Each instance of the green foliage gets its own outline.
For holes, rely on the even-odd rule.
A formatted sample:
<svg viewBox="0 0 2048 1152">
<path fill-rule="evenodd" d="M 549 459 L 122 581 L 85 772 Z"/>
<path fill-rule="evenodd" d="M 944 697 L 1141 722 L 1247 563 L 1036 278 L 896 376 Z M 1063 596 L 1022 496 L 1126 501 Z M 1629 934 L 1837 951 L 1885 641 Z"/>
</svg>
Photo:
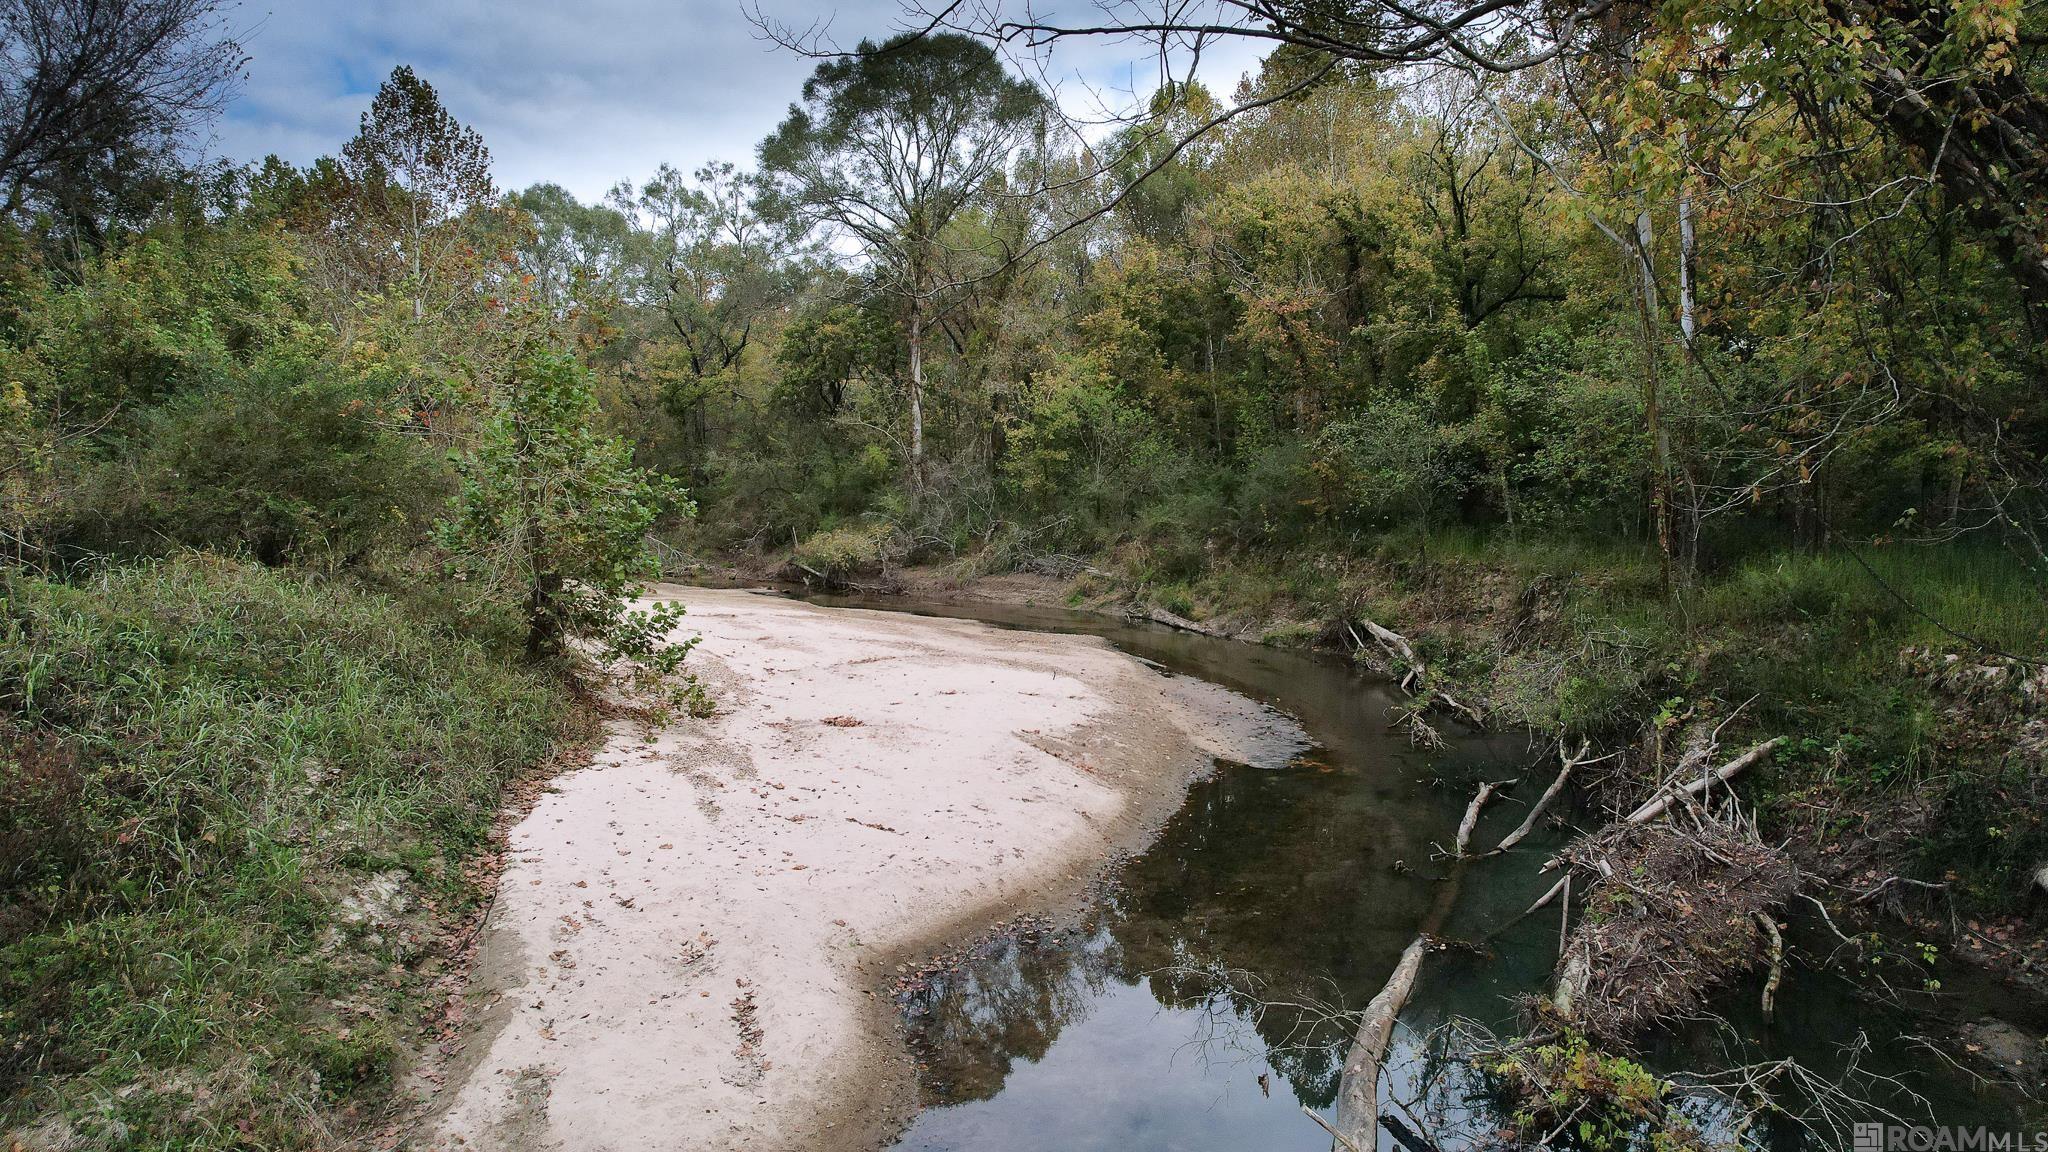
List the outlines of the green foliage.
<svg viewBox="0 0 2048 1152">
<path fill-rule="evenodd" d="M 437 526 L 436 539 L 450 554 L 453 568 L 481 588 L 491 603 L 518 607 L 526 620 L 528 653 L 536 657 L 558 654 L 569 639 L 608 637 L 625 619 L 624 597 L 640 581 L 659 573 L 645 542 L 648 532 L 662 516 L 694 510 L 679 482 L 637 469 L 625 443 L 595 432 L 596 401 L 587 370 L 568 354 L 540 351 L 527 354 L 495 392 L 474 451 L 456 460 L 462 488 L 447 518 Z M 661 615 L 680 614 L 664 606 Z"/>
<path fill-rule="evenodd" d="M 73 534 L 75 538 L 127 553 L 155 553 L 168 544 L 246 552 L 265 563 L 357 564 L 380 545 L 403 547 L 420 539 L 448 485 L 446 475 L 418 441 L 395 434 L 372 394 L 319 364 L 270 364 L 240 373 L 211 386 L 195 385 L 174 399 L 140 414 L 79 500 L 78 516 L 91 518 Z"/>
<path fill-rule="evenodd" d="M 483 845 L 505 784 L 561 746 L 571 708 L 560 683 L 497 658 L 454 620 L 418 616 L 388 598 L 240 562 L 187 553 L 155 564 L 111 569 L 76 587 L 11 573 L 0 586 L 0 810 L 0 1074 L 12 1109 L 64 1111 L 82 1136 L 104 1147 L 321 1147 L 329 1141 L 306 1121 L 313 1106 L 350 1100 L 388 1076 L 396 1033 L 413 1021 L 420 977 L 386 972 L 419 952 L 429 924 L 392 906 L 368 927 L 341 927 L 346 901 L 372 873 L 395 870 L 414 909 L 469 899 L 460 863 Z"/>
<path fill-rule="evenodd" d="M 1707 1146 L 1697 1128 L 1673 1103 L 1675 1087 L 1630 1059 L 1600 1051 L 1578 1034 L 1569 1032 L 1551 1043 L 1517 1042 L 1480 1059 L 1480 1068 L 1504 1098 L 1516 1130 L 1524 1139 L 1547 1140 L 1560 1135 L 1565 1146 L 1589 1152 L 1620 1152 L 1627 1149 L 1681 1149 Z"/>
<path fill-rule="evenodd" d="M 894 528 L 885 522 L 857 526 L 845 526 L 815 533 L 801 541 L 792 552 L 792 561 L 805 571 L 829 583 L 842 583 L 853 576 L 880 571 L 887 565 L 894 543 Z"/>
</svg>

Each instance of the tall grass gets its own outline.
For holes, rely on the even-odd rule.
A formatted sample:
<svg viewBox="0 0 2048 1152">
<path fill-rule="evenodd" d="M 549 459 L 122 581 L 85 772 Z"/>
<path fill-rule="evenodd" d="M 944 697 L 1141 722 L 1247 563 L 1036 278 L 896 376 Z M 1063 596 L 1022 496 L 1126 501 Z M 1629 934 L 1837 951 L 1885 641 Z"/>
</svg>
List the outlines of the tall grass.
<svg viewBox="0 0 2048 1152">
<path fill-rule="evenodd" d="M 14 573 L 0 583 L 0 855 L 0 1105 L 12 1124 L 55 1117 L 91 1146 L 144 1148 L 311 1147 L 333 1142 L 316 1120 L 388 1076 L 415 977 L 401 971 L 424 944 L 424 920 L 353 930 L 336 922 L 340 901 L 371 872 L 400 868 L 415 901 L 445 909 L 466 897 L 459 861 L 484 843 L 505 782 L 556 748 L 571 710 L 559 683 L 499 657 L 460 631 L 370 593 L 230 560 L 191 555 L 61 585 Z"/>
</svg>

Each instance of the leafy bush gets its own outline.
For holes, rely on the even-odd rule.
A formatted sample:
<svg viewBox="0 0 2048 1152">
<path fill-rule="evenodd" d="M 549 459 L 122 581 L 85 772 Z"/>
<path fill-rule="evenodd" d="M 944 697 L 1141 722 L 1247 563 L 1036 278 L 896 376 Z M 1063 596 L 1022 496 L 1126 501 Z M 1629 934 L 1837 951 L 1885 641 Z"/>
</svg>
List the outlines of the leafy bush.
<svg viewBox="0 0 2048 1152">
<path fill-rule="evenodd" d="M 568 353 L 542 351 L 527 355 L 497 391 L 474 452 L 458 461 L 462 491 L 435 533 L 456 571 L 485 590 L 487 602 L 516 607 L 525 616 L 529 657 L 555 656 L 571 638 L 613 639 L 627 619 L 624 596 L 641 580 L 659 575 L 659 564 L 646 545 L 647 532 L 664 516 L 695 511 L 679 482 L 635 467 L 625 442 L 595 431 L 597 404 L 588 370 Z M 681 610 L 664 605 L 654 612 L 657 623 L 672 623 Z M 642 639 L 663 629 L 637 626 Z"/>
<path fill-rule="evenodd" d="M 890 560 L 894 529 L 883 522 L 862 525 L 841 527 L 815 533 L 801 541 L 793 552 L 792 562 L 804 571 L 827 582 L 842 582 L 854 576 L 883 571 Z"/>
<path fill-rule="evenodd" d="M 80 495 L 73 540 L 129 553 L 159 553 L 167 543 L 245 552 L 265 563 L 354 563 L 380 545 L 416 541 L 450 484 L 421 443 L 386 429 L 374 399 L 331 371 L 302 364 L 272 364 L 185 392 L 144 415 Z"/>
</svg>

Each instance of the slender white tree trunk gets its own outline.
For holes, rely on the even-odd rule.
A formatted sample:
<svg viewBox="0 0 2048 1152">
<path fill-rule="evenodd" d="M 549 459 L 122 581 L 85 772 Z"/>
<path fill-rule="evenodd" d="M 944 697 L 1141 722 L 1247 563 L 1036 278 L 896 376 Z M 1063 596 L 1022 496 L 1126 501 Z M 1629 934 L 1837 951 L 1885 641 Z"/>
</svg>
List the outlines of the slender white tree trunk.
<svg viewBox="0 0 2048 1152">
<path fill-rule="evenodd" d="M 1692 263 L 1694 247 L 1694 232 L 1691 199 L 1687 185 L 1681 180 L 1677 206 L 1679 237 L 1678 284 L 1680 300 L 1680 323 L 1682 332 L 1688 344 L 1694 339 L 1696 330 L 1695 306 L 1692 277 Z M 1681 152 L 1683 152 L 1683 137 L 1681 137 Z"/>
<path fill-rule="evenodd" d="M 922 411 L 923 375 L 923 319 L 921 302 L 913 300 L 909 319 L 908 338 L 910 365 L 909 399 L 911 420 L 910 465 L 914 488 L 921 488 L 923 480 L 923 415 Z"/>
</svg>

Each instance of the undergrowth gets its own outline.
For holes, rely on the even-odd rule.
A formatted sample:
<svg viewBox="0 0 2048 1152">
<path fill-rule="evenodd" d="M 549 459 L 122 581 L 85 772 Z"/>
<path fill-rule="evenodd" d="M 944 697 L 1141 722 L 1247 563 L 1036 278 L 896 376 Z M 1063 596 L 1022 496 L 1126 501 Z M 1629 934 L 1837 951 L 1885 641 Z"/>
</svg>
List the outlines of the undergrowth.
<svg viewBox="0 0 2048 1152">
<path fill-rule="evenodd" d="M 425 979 L 434 928 L 474 896 L 461 864 L 485 845 L 502 788 L 571 739 L 574 709 L 559 678 L 521 665 L 441 617 L 350 586 L 225 559 L 188 555 L 59 584 L 14 571 L 0 580 L 0 835 L 0 1126 L 48 1143 L 101 1148 L 295 1148 L 333 1146 L 340 1126 L 363 1122 L 394 1071 Z"/>
<path fill-rule="evenodd" d="M 2048 657 L 2048 586 L 2012 555 L 1987 545 L 1812 550 L 1756 545 L 1664 591 L 1654 553 L 1640 544 L 1456 530 L 1431 533 L 1425 552 L 1416 533 L 1397 533 L 1278 556 L 1222 554 L 1188 565 L 1178 552 L 1131 548 L 1106 559 L 1081 585 L 1081 597 L 1130 596 L 1197 619 L 1242 624 L 1244 635 L 1274 642 L 1344 644 L 1343 622 L 1368 618 L 1409 636 L 1436 682 L 1462 700 L 1481 702 L 1492 723 L 1630 742 L 1655 741 L 1687 720 L 1741 713 L 1724 738 L 1783 734 L 1788 740 L 1772 771 L 1757 774 L 1751 790 L 1782 826 L 1801 826 L 1828 852 L 1889 836 L 1890 863 L 1949 885 L 1969 906 L 2003 910 L 2023 899 L 2032 870 L 2048 857 L 2048 800 L 2037 795 L 2038 755 L 2014 754 L 2021 721 L 1942 697 L 1909 652 L 1976 662 Z M 1858 813 L 1851 826 L 1816 815 L 1827 810 Z"/>
</svg>

